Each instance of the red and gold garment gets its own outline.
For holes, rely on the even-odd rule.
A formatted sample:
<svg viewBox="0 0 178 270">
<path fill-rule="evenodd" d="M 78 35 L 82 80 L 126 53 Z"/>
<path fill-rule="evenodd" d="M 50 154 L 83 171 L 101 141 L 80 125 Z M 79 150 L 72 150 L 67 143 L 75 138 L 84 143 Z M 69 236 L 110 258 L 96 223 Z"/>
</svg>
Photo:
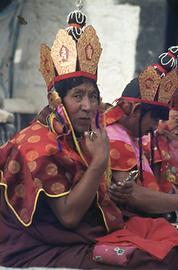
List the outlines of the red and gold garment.
<svg viewBox="0 0 178 270">
<path fill-rule="evenodd" d="M 178 186 L 178 140 L 168 138 L 170 137 L 165 135 L 157 133 L 157 137 L 158 145 L 160 153 L 162 159 L 161 166 L 161 178 L 163 179 L 164 183 L 165 181 L 172 184 L 176 186 Z"/>
<path fill-rule="evenodd" d="M 110 151 L 111 169 L 117 171 L 129 171 L 135 167 L 139 168 L 139 154 L 138 139 L 135 139 L 130 136 L 129 132 L 125 129 L 116 121 L 116 122 L 111 124 L 106 127 L 110 142 Z M 143 152 L 142 158 L 143 174 L 143 181 L 144 179 L 143 185 L 153 190 L 159 190 L 159 187 L 157 183 L 154 175 L 151 169 L 148 161 L 146 157 Z M 105 118 L 107 119 L 107 112 Z"/>
<path fill-rule="evenodd" d="M 0 187 L 3 188 L 5 196 L 1 201 L 1 213 L 3 213 L 0 220 L 1 233 L 0 238 L 4 240 L 0 246 L 0 264 L 5 266 L 22 267 L 36 266 L 61 267 L 93 268 L 97 268 L 97 264 L 91 260 L 92 253 L 96 239 L 102 235 L 106 235 L 106 228 L 110 231 L 114 230 L 121 234 L 123 230 L 116 230 L 123 227 L 123 222 L 121 212 L 109 198 L 107 194 L 107 186 L 104 176 L 101 180 L 97 197 L 97 203 L 93 202 L 91 211 L 95 210 L 97 225 L 94 222 L 93 217 L 89 222 L 85 216 L 84 219 L 75 230 L 68 230 L 61 225 L 44 200 L 45 196 L 54 197 L 64 196 L 70 192 L 73 187 L 81 178 L 86 169 L 86 165 L 80 156 L 71 145 L 72 139 L 70 129 L 67 134 L 57 134 L 48 130 L 48 127 L 38 121 L 34 121 L 30 126 L 20 132 L 11 140 L 0 149 L 0 166 L 1 172 Z M 172 247 L 177 245 L 177 231 L 174 231 L 172 235 L 174 242 L 171 241 Z M 125 233 L 125 241 L 129 242 L 130 236 L 134 234 L 130 231 Z M 144 250 L 148 250 L 144 246 L 140 246 L 143 251 L 137 250 L 144 260 Z M 147 254 L 148 258 L 154 263 L 154 258 Z M 133 254 L 134 261 L 138 259 L 137 254 Z M 146 220 L 142 218 L 142 225 L 147 224 Z M 116 269 L 109 266 L 100 269 Z M 132 257 L 129 261 L 129 266 L 132 265 Z M 167 254 L 171 248 L 166 248 Z M 88 258 L 86 264 L 82 264 Z M 154 221 L 158 224 L 160 220 Z M 44 196 L 39 196 L 41 192 Z M 98 216 L 98 212 L 103 214 Z M 102 222 L 99 220 L 101 215 Z"/>
<path fill-rule="evenodd" d="M 154 145 L 154 164 L 158 164 L 159 168 L 159 184 L 160 190 L 164 192 L 168 192 L 172 193 L 173 189 L 173 185 L 177 185 L 178 181 L 178 157 L 177 153 L 178 149 L 178 141 L 172 139 L 168 136 L 166 134 L 162 134 L 157 131 L 154 136 L 155 141 Z M 150 150 L 151 152 L 150 143 L 150 136 L 148 135 L 143 137 L 143 147 L 145 152 L 148 159 L 150 159 Z"/>
<path fill-rule="evenodd" d="M 117 265 L 128 265 L 128 264 L 136 249 L 140 249 L 145 251 L 159 260 L 163 260 L 173 247 L 178 246 L 178 232 L 165 219 L 159 218 L 156 219 L 139 217 L 139 213 L 135 213 L 135 217 L 130 217 L 129 220 L 125 222 L 124 228 L 102 237 L 97 238 L 97 243 L 95 246 L 93 254 L 95 260 L 101 263 L 105 263 Z M 110 159 L 111 169 L 115 171 L 129 171 L 136 167 L 139 167 L 139 153 L 138 140 L 131 137 L 129 131 L 122 127 L 118 122 L 118 114 L 115 119 L 110 117 L 110 111 L 105 113 L 106 128 L 110 143 Z M 143 184 L 144 186 L 153 190 L 159 190 L 159 186 L 151 169 L 149 162 L 143 152 Z M 166 238 L 161 236 L 163 235 L 168 237 Z M 109 114 L 109 121 L 107 118 Z M 119 114 L 120 117 L 123 114 Z M 159 250 L 157 247 L 159 244 Z"/>
<path fill-rule="evenodd" d="M 120 107 L 116 106 L 105 112 L 105 122 L 107 131 L 110 141 L 110 149 L 111 169 L 118 171 L 129 171 L 135 167 L 139 167 L 140 163 L 139 162 L 139 151 L 138 140 L 131 137 L 128 131 L 118 124 L 118 120 L 125 114 Z M 158 183 L 150 167 L 150 137 L 149 135 L 142 138 L 143 151 L 142 155 L 143 177 L 143 185 L 153 190 L 160 190 L 166 192 L 172 192 L 172 184 L 168 181 L 164 179 Z M 166 143 L 162 144 L 162 142 L 160 139 L 160 147 L 164 148 L 161 154 L 159 147 L 158 149 L 156 146 L 154 149 L 154 162 L 159 163 L 165 160 L 169 157 L 168 152 L 166 149 Z M 162 170 L 165 176 L 165 173 L 162 166 Z M 165 166 L 168 166 L 165 161 Z M 168 173 L 169 169 L 168 167 L 167 174 Z"/>
<path fill-rule="evenodd" d="M 60 127 L 55 119 L 56 126 L 55 129 L 62 133 L 49 131 L 48 127 L 39 121 L 35 121 L 28 127 L 16 134 L 14 138 L 0 148 L 0 168 L 1 172 L 0 187 L 4 188 L 6 202 L 12 210 L 20 222 L 25 226 L 31 225 L 40 193 L 42 192 L 51 197 L 60 197 L 69 194 L 74 185 L 80 180 L 87 167 L 80 155 L 75 149 L 70 128 L 66 134 L 61 132 Z M 108 183 L 104 180 L 108 178 L 103 176 L 101 180 L 97 194 L 97 205 L 102 214 L 105 225 L 108 231 L 112 231 L 114 229 L 123 227 L 123 222 L 121 213 L 118 207 L 109 198 L 106 191 Z"/>
<path fill-rule="evenodd" d="M 73 152 L 64 147 L 59 159 L 58 145 L 57 144 L 56 135 L 48 130 L 48 128 L 39 122 L 33 122 L 30 126 L 21 131 L 10 141 L 1 147 L 0 156 L 0 167 L 2 172 L 0 185 L 4 187 L 6 200 L 9 206 L 23 225 L 28 226 L 31 224 L 39 194 L 42 191 L 52 197 L 64 196 L 70 192 L 72 177 L 75 177 L 74 181 L 77 181 L 74 161 L 79 157 Z M 64 167 L 68 166 L 68 173 L 65 173 Z"/>
</svg>

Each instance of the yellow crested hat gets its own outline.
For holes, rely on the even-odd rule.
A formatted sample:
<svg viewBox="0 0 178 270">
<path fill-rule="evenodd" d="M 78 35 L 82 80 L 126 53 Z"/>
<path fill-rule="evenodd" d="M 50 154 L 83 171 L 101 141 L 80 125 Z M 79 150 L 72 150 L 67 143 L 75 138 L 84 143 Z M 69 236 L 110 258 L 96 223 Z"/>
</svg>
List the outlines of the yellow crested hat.
<svg viewBox="0 0 178 270">
<path fill-rule="evenodd" d="M 67 18 L 68 26 L 66 29 L 60 29 L 57 34 L 51 49 L 45 44 L 41 44 L 40 57 L 40 70 L 43 76 L 49 91 L 50 91 L 56 82 L 70 78 L 83 76 L 84 77 L 92 79 L 96 81 L 97 79 L 97 71 L 99 59 L 102 51 L 101 45 L 98 37 L 94 28 L 90 25 L 86 26 L 86 16 L 80 9 L 70 12 Z"/>
</svg>

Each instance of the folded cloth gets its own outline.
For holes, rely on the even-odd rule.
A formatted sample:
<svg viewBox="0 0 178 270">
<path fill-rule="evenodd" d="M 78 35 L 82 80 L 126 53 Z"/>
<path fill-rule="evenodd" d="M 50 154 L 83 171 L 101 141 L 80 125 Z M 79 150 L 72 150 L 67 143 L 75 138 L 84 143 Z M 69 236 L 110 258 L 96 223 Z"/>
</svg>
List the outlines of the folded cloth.
<svg viewBox="0 0 178 270">
<path fill-rule="evenodd" d="M 96 239 L 97 243 L 94 249 L 93 254 L 93 259 L 99 262 L 120 265 L 126 265 L 128 261 L 130 256 L 136 248 L 144 251 L 161 261 L 168 255 L 172 248 L 178 246 L 178 231 L 168 222 L 163 218 L 144 218 L 136 216 L 129 219 L 126 223 L 124 229 L 121 229 L 108 234 L 106 236 L 100 237 Z"/>
<path fill-rule="evenodd" d="M 136 247 L 132 245 L 126 244 L 125 245 L 119 244 L 96 244 L 93 251 L 93 260 L 100 263 L 103 263 L 111 265 L 126 265 L 130 258 L 131 254 L 135 251 Z"/>
</svg>

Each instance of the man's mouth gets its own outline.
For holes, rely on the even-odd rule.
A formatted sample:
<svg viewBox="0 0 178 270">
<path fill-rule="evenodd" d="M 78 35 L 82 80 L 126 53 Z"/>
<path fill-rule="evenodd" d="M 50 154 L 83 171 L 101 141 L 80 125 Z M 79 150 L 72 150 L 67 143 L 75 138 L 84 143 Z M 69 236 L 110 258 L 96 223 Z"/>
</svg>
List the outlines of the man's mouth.
<svg viewBox="0 0 178 270">
<path fill-rule="evenodd" d="M 78 119 L 78 122 L 81 123 L 86 124 L 90 124 L 91 123 L 91 119 L 87 117 L 82 117 Z"/>
</svg>

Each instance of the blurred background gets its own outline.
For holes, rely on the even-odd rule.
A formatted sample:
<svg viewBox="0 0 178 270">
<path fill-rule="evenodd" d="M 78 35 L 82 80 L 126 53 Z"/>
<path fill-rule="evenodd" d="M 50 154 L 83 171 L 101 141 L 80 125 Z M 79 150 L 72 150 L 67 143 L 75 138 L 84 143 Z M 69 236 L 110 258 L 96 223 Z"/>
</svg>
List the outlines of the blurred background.
<svg viewBox="0 0 178 270">
<path fill-rule="evenodd" d="M 47 104 L 46 92 L 46 86 L 39 70 L 39 51 L 41 43 L 46 43 L 51 47 L 58 29 L 67 27 L 66 20 L 67 14 L 71 11 L 75 9 L 76 0 L 0 0 L 0 144 L 6 141 L 15 132 L 25 127 L 42 108 Z M 111 102 L 120 95 L 127 83 L 143 69 L 148 65 L 156 62 L 157 56 L 172 45 L 177 45 L 178 41 L 178 0 L 83 0 L 83 12 L 88 16 L 88 24 L 92 24 L 95 28 L 99 37 L 103 50 L 98 71 L 98 83 L 104 102 Z"/>
</svg>

